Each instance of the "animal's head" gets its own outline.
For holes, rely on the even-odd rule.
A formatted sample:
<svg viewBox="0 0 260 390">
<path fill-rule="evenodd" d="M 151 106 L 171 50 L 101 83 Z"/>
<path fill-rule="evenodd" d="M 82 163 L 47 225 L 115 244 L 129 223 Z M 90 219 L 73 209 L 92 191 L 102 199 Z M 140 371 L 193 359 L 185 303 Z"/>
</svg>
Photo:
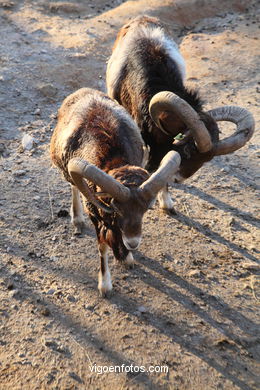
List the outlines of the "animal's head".
<svg viewBox="0 0 260 390">
<path fill-rule="evenodd" d="M 68 171 L 74 183 L 86 198 L 97 207 L 108 213 L 114 213 L 118 225 L 121 231 L 123 241 L 128 250 L 132 250 L 137 249 L 141 241 L 142 221 L 144 214 L 147 210 L 159 191 L 163 188 L 176 172 L 178 170 L 181 160 L 179 154 L 174 151 L 170 151 L 163 159 L 159 168 L 150 177 L 147 171 L 139 167 L 127 166 L 121 168 L 115 169 L 108 174 L 97 167 L 84 160 L 77 158 L 73 158 L 68 165 Z M 102 192 L 94 193 L 89 186 L 87 181 L 90 181 L 100 188 Z M 111 198 L 111 203 L 107 205 L 102 202 L 102 197 Z"/>
<path fill-rule="evenodd" d="M 255 125 L 253 115 L 247 110 L 237 106 L 225 106 L 216 108 L 207 112 L 197 112 L 183 99 L 171 92 L 165 91 L 156 94 L 151 100 L 149 107 L 150 115 L 152 119 L 161 132 L 173 138 L 173 148 L 178 151 L 185 160 L 192 162 L 193 166 L 186 166 L 194 172 L 186 172 L 185 177 L 191 176 L 203 163 L 218 155 L 222 155 L 231 153 L 241 148 L 253 135 Z M 217 124 L 218 121 L 229 121 L 235 123 L 236 127 L 236 131 L 230 136 L 219 141 L 219 130 Z M 176 136 L 180 135 L 179 139 L 174 140 Z M 196 160 L 198 164 L 196 168 Z"/>
</svg>

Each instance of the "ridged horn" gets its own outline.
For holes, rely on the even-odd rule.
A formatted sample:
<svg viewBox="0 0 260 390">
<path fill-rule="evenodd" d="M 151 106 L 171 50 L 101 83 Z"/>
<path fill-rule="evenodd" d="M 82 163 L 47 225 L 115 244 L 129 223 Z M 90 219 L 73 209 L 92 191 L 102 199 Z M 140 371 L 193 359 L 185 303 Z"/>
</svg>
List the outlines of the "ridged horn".
<svg viewBox="0 0 260 390">
<path fill-rule="evenodd" d="M 78 158 L 74 158 L 68 162 L 68 170 L 75 184 L 79 189 L 83 195 L 87 197 L 90 201 L 98 207 L 104 208 L 105 206 L 105 211 L 112 212 L 113 210 L 104 205 L 102 202 L 97 199 L 93 191 L 89 187 L 87 183 L 84 179 L 86 179 L 92 182 L 101 188 L 105 192 L 109 194 L 114 198 L 122 202 L 126 201 L 129 197 L 130 193 L 129 189 L 112 177 L 94 165 L 88 163 L 86 160 Z"/>
<path fill-rule="evenodd" d="M 238 106 L 224 106 L 213 109 L 207 112 L 217 121 L 228 121 L 232 122 L 236 124 L 236 131 L 230 136 L 218 142 L 214 149 L 215 155 L 221 155 L 231 153 L 239 149 L 245 145 L 252 136 L 254 132 L 255 124 L 254 118 L 252 114 L 246 109 Z"/>
<path fill-rule="evenodd" d="M 212 143 L 210 135 L 205 125 L 201 119 L 196 111 L 184 100 L 175 94 L 171 92 L 167 91 L 163 91 L 158 93 L 154 95 L 150 102 L 149 106 L 149 110 L 151 117 L 157 126 L 161 128 L 159 116 L 164 110 L 169 111 L 174 113 L 180 117 L 187 127 L 191 130 L 192 134 L 197 146 L 198 150 L 202 153 L 210 151 L 212 148 Z"/>
<path fill-rule="evenodd" d="M 181 158 L 178 152 L 174 151 L 169 151 L 162 160 L 160 165 L 158 169 L 139 187 L 144 197 L 149 200 L 156 196 L 156 195 L 167 183 L 167 182 L 171 180 L 173 175 L 175 174 L 178 169 L 181 162 Z"/>
</svg>

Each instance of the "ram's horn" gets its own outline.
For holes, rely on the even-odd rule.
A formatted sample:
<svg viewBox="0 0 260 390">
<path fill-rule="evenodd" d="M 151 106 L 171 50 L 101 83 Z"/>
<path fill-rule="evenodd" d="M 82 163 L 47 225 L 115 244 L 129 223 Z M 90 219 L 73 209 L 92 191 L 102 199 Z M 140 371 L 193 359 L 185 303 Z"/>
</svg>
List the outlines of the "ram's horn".
<svg viewBox="0 0 260 390">
<path fill-rule="evenodd" d="M 102 189 L 106 193 L 107 193 L 112 197 L 122 202 L 126 201 L 129 197 L 130 193 L 129 189 L 112 177 L 97 167 L 93 165 L 88 163 L 86 160 L 78 158 L 74 158 L 69 161 L 68 168 L 69 173 L 74 183 L 78 188 L 83 195 L 91 202 L 98 207 L 103 209 L 107 212 L 113 212 L 113 209 L 105 205 L 101 201 L 97 199 L 94 192 L 90 189 L 85 179 L 86 179 L 92 182 Z"/>
<path fill-rule="evenodd" d="M 237 106 L 222 106 L 224 107 L 219 107 L 207 112 L 217 121 L 228 121 L 232 122 L 236 124 L 236 131 L 230 136 L 218 142 L 214 149 L 215 155 L 221 155 L 231 153 L 239 149 L 244 146 L 253 135 L 255 126 L 255 122 L 253 116 L 249 111 L 244 108 Z"/>
<path fill-rule="evenodd" d="M 198 150 L 202 153 L 210 151 L 212 148 L 212 143 L 210 135 L 205 125 L 201 119 L 196 111 L 184 100 L 175 94 L 171 92 L 167 91 L 157 93 L 150 101 L 149 110 L 151 117 L 157 126 L 161 128 L 161 124 L 159 118 L 160 114 L 164 111 L 168 111 L 173 113 L 177 115 L 185 124 L 192 132 L 193 137 L 196 143 Z M 170 132 L 170 128 L 166 130 Z"/>
<path fill-rule="evenodd" d="M 169 151 L 162 160 L 160 165 L 158 169 L 139 187 L 144 197 L 148 200 L 150 200 L 155 197 L 158 192 L 166 185 L 168 181 L 170 181 L 178 169 L 181 162 L 181 158 L 178 152 L 174 151 Z"/>
</svg>

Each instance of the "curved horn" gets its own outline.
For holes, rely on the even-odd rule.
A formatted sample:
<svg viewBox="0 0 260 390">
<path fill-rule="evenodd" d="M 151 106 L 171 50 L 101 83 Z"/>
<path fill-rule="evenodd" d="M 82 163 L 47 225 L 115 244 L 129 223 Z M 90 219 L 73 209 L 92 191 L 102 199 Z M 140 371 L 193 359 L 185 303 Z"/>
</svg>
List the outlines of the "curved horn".
<svg viewBox="0 0 260 390">
<path fill-rule="evenodd" d="M 178 96 L 171 92 L 164 91 L 158 93 L 154 95 L 150 102 L 149 110 L 151 117 L 156 124 L 161 130 L 165 132 L 162 128 L 159 118 L 160 113 L 165 110 L 170 111 L 178 115 L 186 125 L 192 132 L 193 137 L 200 152 L 207 152 L 212 149 L 212 143 L 211 138 L 208 131 L 206 127 L 199 117 L 198 113 L 184 100 Z"/>
<path fill-rule="evenodd" d="M 71 175 L 74 179 L 74 176 L 79 177 L 83 177 L 86 179 L 91 181 L 101 188 L 105 192 L 109 194 L 114 198 L 122 202 L 126 201 L 129 197 L 130 193 L 130 190 L 111 176 L 106 173 L 94 165 L 90 164 L 86 160 L 78 158 L 73 158 L 69 163 L 68 168 Z"/>
<path fill-rule="evenodd" d="M 158 192 L 162 189 L 177 171 L 181 162 L 181 158 L 178 152 L 174 151 L 169 151 L 162 160 L 160 165 L 158 169 L 139 187 L 141 191 L 145 198 L 149 200 L 154 197 L 155 197 Z"/>
<path fill-rule="evenodd" d="M 219 107 L 207 112 L 217 121 L 229 121 L 235 123 L 237 128 L 234 134 L 218 142 L 214 150 L 216 155 L 221 155 L 231 153 L 244 146 L 248 140 L 252 137 L 254 130 L 255 126 L 255 122 L 253 116 L 249 111 L 244 108 L 237 106 L 226 106 L 222 107 Z"/>
</svg>

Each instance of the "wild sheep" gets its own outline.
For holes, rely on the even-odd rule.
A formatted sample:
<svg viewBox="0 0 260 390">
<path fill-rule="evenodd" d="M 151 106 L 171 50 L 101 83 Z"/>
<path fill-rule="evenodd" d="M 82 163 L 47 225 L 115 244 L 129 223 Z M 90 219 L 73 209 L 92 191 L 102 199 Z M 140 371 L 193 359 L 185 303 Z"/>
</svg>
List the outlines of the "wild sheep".
<svg viewBox="0 0 260 390">
<path fill-rule="evenodd" d="M 132 250 L 138 249 L 141 239 L 141 228 L 143 216 L 156 195 L 178 168 L 180 161 L 180 155 L 173 151 L 168 153 L 155 173 L 149 177 L 148 172 L 141 167 L 143 156 L 143 142 L 138 127 L 125 109 L 102 93 L 88 88 L 82 88 L 66 98 L 59 110 L 57 125 L 52 136 L 50 148 L 51 159 L 55 166 L 59 168 L 66 180 L 71 184 L 72 192 L 72 201 L 71 212 L 72 222 L 79 231 L 84 221 L 79 191 L 83 195 L 86 211 L 94 225 L 96 231 L 100 256 L 100 266 L 98 287 L 102 296 L 111 290 L 112 286 L 108 262 L 108 247 L 111 248 L 116 259 L 129 265 L 133 263 Z"/>
<path fill-rule="evenodd" d="M 107 68 L 107 85 L 108 95 L 119 102 L 132 116 L 141 130 L 142 137 L 145 143 L 150 149 L 148 163 L 146 167 L 149 172 L 157 169 L 159 163 L 165 154 L 171 150 L 177 151 L 181 157 L 181 164 L 172 182 L 180 182 L 191 176 L 206 162 L 210 160 L 215 156 L 230 153 L 242 147 L 252 136 L 254 129 L 254 120 L 252 115 L 244 108 L 233 106 L 224 106 L 207 112 L 203 110 L 202 102 L 197 91 L 190 90 L 184 85 L 185 75 L 185 63 L 174 41 L 168 37 L 157 19 L 147 16 L 142 16 L 136 18 L 122 27 L 117 36 Z M 217 121 L 230 121 L 235 123 L 237 128 L 234 134 L 220 141 Z M 167 185 L 159 194 L 158 199 L 161 208 L 174 211 L 172 201 L 168 194 Z"/>
</svg>

